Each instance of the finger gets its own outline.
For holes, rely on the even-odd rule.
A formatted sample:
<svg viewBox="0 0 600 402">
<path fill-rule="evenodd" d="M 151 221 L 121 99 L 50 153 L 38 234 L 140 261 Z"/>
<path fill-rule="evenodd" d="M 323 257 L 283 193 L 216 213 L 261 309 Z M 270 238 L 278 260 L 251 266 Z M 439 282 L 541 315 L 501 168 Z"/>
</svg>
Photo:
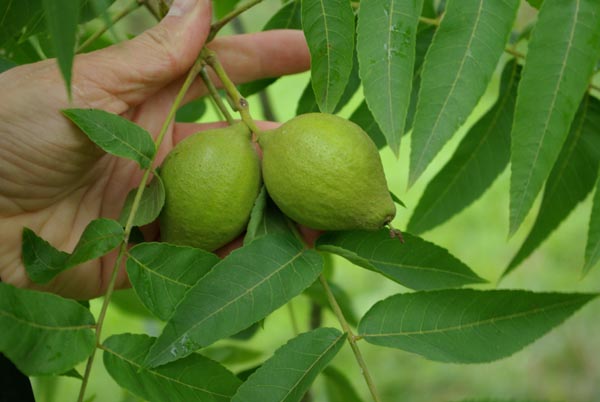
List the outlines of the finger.
<svg viewBox="0 0 600 402">
<path fill-rule="evenodd" d="M 191 67 L 204 44 L 209 31 L 212 13 L 211 0 L 175 0 L 167 16 L 157 25 L 129 41 L 84 55 L 78 70 L 83 78 L 89 80 L 108 93 L 117 97 L 130 106 L 137 105 L 159 89 L 181 76 Z"/>
<path fill-rule="evenodd" d="M 310 56 L 303 32 L 295 30 L 277 30 L 271 31 L 247 34 L 218 38 L 208 46 L 216 52 L 218 58 L 231 80 L 237 84 L 248 82 L 259 79 L 293 74 L 305 71 L 310 68 Z M 204 84 L 201 80 L 197 79 L 186 94 L 183 104 L 208 93 Z M 181 77 L 174 82 L 154 97 L 174 99 L 181 88 L 185 78 Z M 209 75 L 217 87 L 222 87 L 221 82 L 208 67 Z"/>
<path fill-rule="evenodd" d="M 263 32 L 223 37 L 211 42 L 208 47 L 214 50 L 230 76 L 237 83 L 244 82 L 260 78 L 273 77 L 305 71 L 310 67 L 310 54 L 302 31 L 296 30 L 273 30 Z"/>
</svg>

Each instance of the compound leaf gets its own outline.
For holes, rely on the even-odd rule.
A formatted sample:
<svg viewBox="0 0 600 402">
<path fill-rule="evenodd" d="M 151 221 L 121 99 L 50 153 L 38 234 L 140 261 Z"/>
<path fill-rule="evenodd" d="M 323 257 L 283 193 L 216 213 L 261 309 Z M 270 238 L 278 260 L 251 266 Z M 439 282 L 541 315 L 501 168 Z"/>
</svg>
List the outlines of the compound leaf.
<svg viewBox="0 0 600 402">
<path fill-rule="evenodd" d="M 423 290 L 456 287 L 468 284 L 486 282 L 463 263 L 452 255 L 446 250 L 434 244 L 407 233 L 403 233 L 404 244 L 397 238 L 391 238 L 389 230 L 384 229 L 377 231 L 362 231 L 330 232 L 323 235 L 317 240 L 316 249 L 337 254 L 362 267 L 379 273 L 398 283 L 412 289 Z"/>
<path fill-rule="evenodd" d="M 350 3 L 346 0 L 303 0 L 301 9 L 302 17 L 302 25 L 311 55 L 311 75 L 314 92 L 321 112 L 328 113 L 333 113 L 345 89 L 347 80 L 351 72 L 354 47 L 354 31 L 355 19 Z"/>
<path fill-rule="evenodd" d="M 468 289 L 454 289 L 394 295 L 377 303 L 368 311 L 359 324 L 358 332 L 368 343 L 400 349 L 421 355 L 428 359 L 444 362 L 467 363 L 480 363 L 494 361 L 511 355 L 542 336 L 561 323 L 588 302 L 595 298 L 597 294 L 536 293 L 518 290 L 493 290 L 483 291 Z"/>
<path fill-rule="evenodd" d="M 219 263 L 190 289 L 177 307 L 160 336 L 150 351 L 145 364 L 151 366 L 158 366 L 188 355 L 201 347 L 210 345 L 217 340 L 234 334 L 259 321 L 297 295 L 313 283 L 322 270 L 322 258 L 313 250 L 305 249 L 292 237 L 280 235 L 266 235 L 236 250 Z"/>
<path fill-rule="evenodd" d="M 146 169 L 150 167 L 152 159 L 156 151 L 155 145 L 149 133 L 141 127 L 134 123 L 120 116 L 102 110 L 92 109 L 67 109 L 62 112 L 74 123 L 95 143 L 107 152 L 120 157 L 131 159 L 137 162 L 142 168 Z"/>
<path fill-rule="evenodd" d="M 543 3 L 529 45 L 518 94 L 511 142 L 510 227 L 510 234 L 514 234 L 525 218 L 557 159 L 581 100 L 587 87 L 600 52 L 600 11 L 596 0 L 548 0 Z"/>
<path fill-rule="evenodd" d="M 274 355 L 256 370 L 240 387 L 232 399 L 232 402 L 258 401 L 265 402 L 299 402 L 316 377 L 327 365 L 339 351 L 344 343 L 346 335 L 333 328 L 320 328 L 309 332 L 299 335 L 277 350 Z"/>
<path fill-rule="evenodd" d="M 188 290 L 209 272 L 211 268 L 219 262 L 219 257 L 209 252 L 195 248 L 164 243 L 141 243 L 130 250 L 126 266 L 128 275 L 132 286 L 143 305 L 160 319 L 167 320 L 171 315 Z"/>
<path fill-rule="evenodd" d="M 136 395 L 151 402 L 173 401 L 200 402 L 228 402 L 242 382 L 235 375 L 218 363 L 199 354 L 194 354 L 179 360 L 154 369 L 150 369 L 143 367 L 144 358 L 155 340 L 147 335 L 129 334 L 112 335 L 102 344 L 104 364 L 108 372 L 119 385 Z"/>
<path fill-rule="evenodd" d="M 418 103 L 413 126 L 410 160 L 409 183 L 413 184 L 423 172 L 444 145 L 464 122 L 484 93 L 506 44 L 520 1 L 516 0 L 499 0 L 495 1 L 479 0 L 453 0 L 447 2 L 446 11 L 427 54 L 424 62 Z"/>
<path fill-rule="evenodd" d="M 4 354 L 26 375 L 48 375 L 65 373 L 90 355 L 95 346 L 94 319 L 90 311 L 75 301 L 62 298 L 53 294 L 17 288 L 0 282 L 0 327 L 2 331 L 0 338 L 0 351 Z"/>
<path fill-rule="evenodd" d="M 357 42 L 356 46 L 360 68 L 360 74 L 363 84 L 365 99 L 388 143 L 393 152 L 398 155 L 410 99 L 413 80 L 417 26 L 424 0 L 362 0 L 358 13 Z"/>
</svg>

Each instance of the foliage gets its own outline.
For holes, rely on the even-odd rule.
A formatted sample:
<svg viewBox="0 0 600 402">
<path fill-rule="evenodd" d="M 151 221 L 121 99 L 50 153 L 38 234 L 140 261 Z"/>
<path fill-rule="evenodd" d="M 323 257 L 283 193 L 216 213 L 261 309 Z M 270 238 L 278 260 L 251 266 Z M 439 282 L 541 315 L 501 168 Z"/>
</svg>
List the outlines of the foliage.
<svg viewBox="0 0 600 402">
<path fill-rule="evenodd" d="M 133 229 L 156 220 L 166 199 L 159 171 L 152 168 L 161 141 L 127 119 L 100 110 L 68 109 L 62 113 L 107 153 L 135 161 L 145 173 L 140 188 L 131 190 L 118 221 L 103 218 L 90 222 L 72 253 L 59 250 L 28 228 L 21 228 L 23 261 L 31 281 L 45 284 L 64 271 L 118 249 L 139 302 L 165 324 L 159 336 L 120 334 L 96 341 L 94 334 L 102 325 L 84 305 L 54 295 L 0 284 L 0 324 L 7 329 L 0 339 L 0 349 L 27 375 L 65 375 L 100 348 L 107 371 L 121 387 L 146 400 L 300 401 L 318 375 L 325 379 L 327 400 L 361 401 L 361 397 L 341 371 L 329 364 L 348 342 L 363 372 L 374 401 L 379 397 L 359 349 L 360 341 L 410 352 L 438 362 L 479 363 L 503 359 L 534 342 L 595 298 L 597 294 L 473 289 L 488 282 L 448 250 L 416 236 L 443 224 L 481 197 L 510 163 L 510 235 L 519 229 L 543 189 L 540 207 L 531 232 L 503 274 L 510 274 L 551 234 L 579 203 L 594 191 L 583 275 L 600 260 L 600 196 L 598 174 L 600 155 L 600 105 L 593 82 L 600 53 L 600 6 L 596 0 L 447 0 L 444 7 L 431 0 L 289 0 L 268 21 L 263 29 L 296 28 L 304 31 L 311 54 L 311 79 L 298 103 L 298 112 L 337 113 L 353 99 L 360 98 L 350 118 L 367 132 L 379 148 L 387 146 L 397 155 L 408 131 L 411 139 L 409 182 L 414 185 L 473 112 L 485 91 L 499 78 L 499 90 L 494 104 L 470 127 L 449 160 L 428 184 L 412 214 L 402 243 L 391 230 L 324 233 L 312 248 L 301 241 L 295 224 L 277 208 L 264 188 L 255 202 L 242 247 L 222 259 L 207 251 L 164 243 L 143 243 L 128 249 Z M 69 92 L 72 66 L 88 21 L 113 25 L 112 1 L 9 0 L 0 6 L 0 71 L 55 55 Z M 273 312 L 303 293 L 320 320 L 323 307 L 334 312 L 341 328 L 317 328 L 295 336 L 251 372 L 234 374 L 225 361 L 211 361 L 216 342 L 232 337 L 251 337 Z M 375 303 L 362 317 L 355 317 L 352 295 L 332 282 L 326 253 L 336 254 L 409 289 Z M 540 10 L 532 28 L 518 29 L 516 22 L 517 11 L 528 3 Z M 196 121 L 207 109 L 203 99 L 178 110 L 177 121 Z M 233 0 L 214 2 L 218 19 L 244 5 Z M 276 80 L 268 79 L 239 86 L 244 95 L 262 91 Z M 241 96 L 221 77 L 231 100 Z"/>
</svg>

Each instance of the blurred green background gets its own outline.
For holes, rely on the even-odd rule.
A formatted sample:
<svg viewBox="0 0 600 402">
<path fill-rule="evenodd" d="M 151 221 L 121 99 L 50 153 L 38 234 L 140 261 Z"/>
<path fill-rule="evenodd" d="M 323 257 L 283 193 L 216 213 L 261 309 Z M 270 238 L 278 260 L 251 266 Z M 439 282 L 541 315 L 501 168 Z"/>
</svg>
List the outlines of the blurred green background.
<svg viewBox="0 0 600 402">
<path fill-rule="evenodd" d="M 586 306 L 563 325 L 517 354 L 494 363 L 473 365 L 440 364 L 402 351 L 377 347 L 362 342 L 360 346 L 384 401 L 407 401 L 411 402 L 454 401 L 471 398 L 491 398 L 535 401 L 600 402 L 600 300 Z M 586 277 L 580 278 L 591 202 L 589 196 L 544 244 L 515 271 L 498 284 L 498 278 L 526 236 L 534 220 L 537 206 L 519 232 L 508 240 L 508 202 L 509 174 L 506 170 L 480 200 L 445 224 L 423 235 L 426 239 L 446 248 L 491 283 L 480 288 L 506 288 L 542 291 L 564 291 L 593 292 L 600 289 L 600 268 L 596 267 Z M 256 365 L 294 335 L 292 314 L 303 332 L 309 327 L 310 303 L 306 296 L 298 296 L 290 305 L 273 313 L 250 341 L 223 340 L 210 349 L 212 358 L 221 359 L 236 372 Z M 408 154 L 410 147 L 410 137 L 404 138 L 398 160 L 386 147 L 381 153 L 390 189 L 405 202 L 407 209 L 400 209 L 394 224 L 399 228 L 404 228 L 427 183 L 444 164 L 468 129 L 496 98 L 498 75 L 470 119 L 429 168 L 417 184 L 407 191 Z M 406 289 L 374 273 L 355 266 L 339 258 L 334 258 L 334 281 L 352 297 L 352 305 L 360 317 L 377 301 Z M 146 314 L 130 292 L 120 292 L 108 315 L 103 336 L 126 332 L 159 334 L 162 324 Z M 308 81 L 308 73 L 279 79 L 268 91 L 277 120 L 282 122 L 294 116 L 297 101 Z M 99 351 L 87 392 L 97 402 L 138 401 L 135 397 L 120 388 L 104 369 Z M 40 377 L 33 380 L 36 400 L 42 402 L 75 400 L 81 381 L 66 377 Z M 349 347 L 345 347 L 332 364 L 346 374 L 365 401 L 370 400 L 366 386 Z M 248 31 L 258 31 L 280 4 L 280 0 L 268 0 L 244 15 L 243 24 Z M 139 10 L 116 28 L 117 35 L 123 38 L 146 28 L 152 21 L 145 10 Z M 318 378 L 311 391 L 316 402 L 326 402 L 323 380 Z M 360 92 L 339 114 L 348 117 L 360 101 Z M 213 121 L 219 119 L 210 105 L 201 121 Z M 325 312 L 323 325 L 340 327 L 329 312 Z M 250 102 L 254 116 L 261 117 L 258 99 L 251 97 Z M 102 300 L 93 300 L 90 305 L 97 317 Z M 525 9 L 520 16 L 525 22 L 531 13 Z M 83 373 L 84 363 L 77 369 Z"/>
</svg>

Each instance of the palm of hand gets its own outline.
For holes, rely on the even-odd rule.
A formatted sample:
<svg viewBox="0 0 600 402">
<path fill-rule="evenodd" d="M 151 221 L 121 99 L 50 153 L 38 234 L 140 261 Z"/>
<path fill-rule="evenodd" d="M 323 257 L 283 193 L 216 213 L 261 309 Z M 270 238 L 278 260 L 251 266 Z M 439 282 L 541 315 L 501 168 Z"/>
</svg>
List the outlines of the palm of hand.
<svg viewBox="0 0 600 402">
<path fill-rule="evenodd" d="M 143 127 L 153 135 L 157 134 L 165 120 L 173 100 L 181 85 L 181 78 L 197 54 L 198 49 L 189 49 L 188 59 L 167 56 L 163 65 L 152 66 L 139 61 L 137 70 L 129 71 L 126 66 L 114 67 L 115 63 L 123 63 L 125 49 L 116 48 L 107 53 L 102 51 L 79 56 L 75 61 L 73 77 L 73 100 L 69 104 L 55 60 L 51 60 L 19 67 L 2 74 L 0 80 L 4 98 L 11 100 L 0 109 L 0 121 L 11 123 L 0 125 L 0 274 L 2 281 L 21 287 L 40 288 L 73 298 L 88 299 L 105 293 L 116 257 L 114 252 L 98 260 L 88 262 L 62 273 L 45 286 L 35 285 L 28 279 L 21 260 L 21 234 L 23 227 L 29 227 L 55 247 L 71 252 L 88 223 L 97 217 L 117 218 L 130 189 L 138 185 L 142 172 L 135 163 L 106 154 L 95 145 L 60 113 L 61 109 L 72 107 L 97 108 L 123 115 Z M 282 31 L 225 38 L 214 42 L 212 48 L 220 48 L 224 64 L 230 68 L 231 77 L 238 82 L 302 71 L 308 67 L 308 54 L 301 32 Z M 198 125 L 183 124 L 170 126 L 156 158 L 158 164 L 179 139 L 201 129 Z M 248 60 L 261 58 L 273 50 L 281 55 L 277 62 L 247 64 Z M 195 82 L 190 91 L 190 98 L 204 94 L 203 86 Z M 159 42 L 164 39 L 154 33 L 147 35 L 138 41 Z M 116 288 L 127 285 L 126 273 L 119 272 Z M 145 229 L 146 237 L 156 236 L 156 227 L 152 225 Z M 29 85 L 33 78 L 37 85 Z"/>
<path fill-rule="evenodd" d="M 1 147 L 4 161 L 0 167 L 0 176 L 5 184 L 0 189 L 0 209 L 2 213 L 0 224 L 0 264 L 3 280 L 18 286 L 32 286 L 21 266 L 20 233 L 23 227 L 29 227 L 60 250 L 72 251 L 88 222 L 99 217 L 117 218 L 127 194 L 139 181 L 141 173 L 136 163 L 105 154 L 64 117 L 60 113 L 60 108 L 68 105 L 59 76 L 44 81 L 49 85 L 42 92 L 50 96 L 35 102 L 36 108 L 26 105 L 35 101 L 19 96 L 21 103 L 14 103 L 1 110 L 14 121 L 20 114 L 23 123 L 11 125 L 0 137 L 7 145 Z M 60 275 L 44 289 L 75 298 L 85 298 L 102 294 L 105 290 L 115 257 L 114 253 L 103 258 L 83 264 L 64 274 Z M 73 103 L 86 107 L 99 107 L 99 103 L 113 113 L 121 114 L 126 112 L 136 122 L 155 134 L 160 128 L 159 116 L 166 116 L 169 107 L 163 99 L 164 93 L 160 91 L 146 101 L 131 109 L 111 93 L 100 99 L 78 98 L 75 92 Z M 59 75 L 52 60 L 29 67 L 36 76 L 47 74 Z M 173 129 L 170 128 L 160 154 L 166 154 L 172 146 Z M 8 74 L 4 88 L 8 91 L 22 87 L 18 79 L 12 80 Z M 127 279 L 121 273 L 116 286 L 123 286 Z"/>
</svg>

